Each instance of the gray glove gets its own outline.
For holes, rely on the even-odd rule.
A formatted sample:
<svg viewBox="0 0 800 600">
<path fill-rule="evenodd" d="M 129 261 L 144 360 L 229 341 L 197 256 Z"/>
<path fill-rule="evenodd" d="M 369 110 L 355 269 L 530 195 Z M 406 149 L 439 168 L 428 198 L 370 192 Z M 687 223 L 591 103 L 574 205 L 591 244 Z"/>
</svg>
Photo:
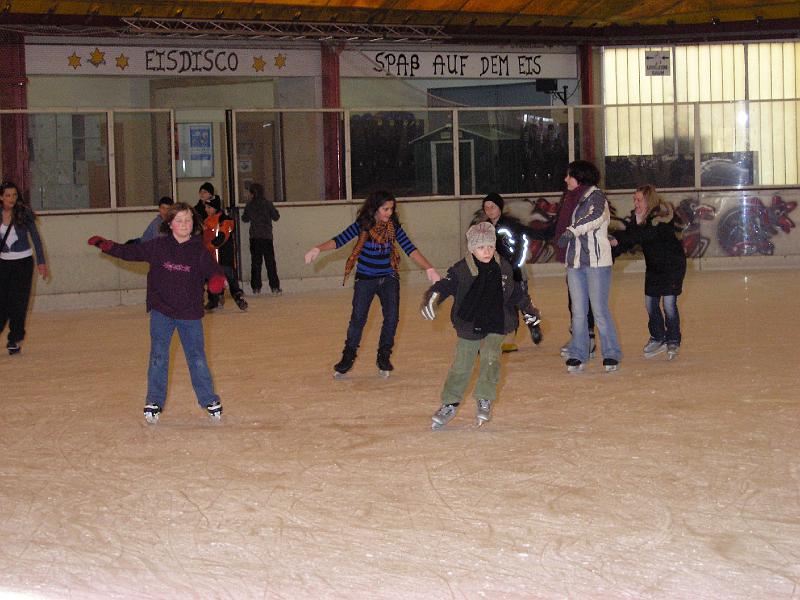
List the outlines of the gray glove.
<svg viewBox="0 0 800 600">
<path fill-rule="evenodd" d="M 429 320 L 434 320 L 436 315 L 435 312 L 435 306 L 439 297 L 439 292 L 432 292 L 423 303 L 421 309 L 421 313 L 424 319 Z"/>
</svg>

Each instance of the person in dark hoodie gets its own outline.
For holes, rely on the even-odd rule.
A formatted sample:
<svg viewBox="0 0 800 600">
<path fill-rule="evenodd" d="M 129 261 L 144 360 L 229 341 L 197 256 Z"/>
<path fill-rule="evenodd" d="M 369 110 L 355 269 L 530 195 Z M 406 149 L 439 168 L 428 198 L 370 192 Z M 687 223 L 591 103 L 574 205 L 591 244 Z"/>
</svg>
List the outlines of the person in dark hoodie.
<svg viewBox="0 0 800 600">
<path fill-rule="evenodd" d="M 469 254 L 449 268 L 446 276 L 431 286 L 424 295 L 421 313 L 426 320 L 435 319 L 437 306 L 450 295 L 454 297 L 451 313 L 451 320 L 458 338 L 454 361 L 447 376 L 441 395 L 442 405 L 432 417 L 432 429 L 440 429 L 455 416 L 471 377 L 476 359 L 480 356 L 480 370 L 473 394 L 477 404 L 476 422 L 479 426 L 491 419 L 491 408 L 496 397 L 500 376 L 500 363 L 501 345 L 505 335 L 515 330 L 518 322 L 517 311 L 521 311 L 526 324 L 539 320 L 538 314 L 519 282 L 515 281 L 511 264 L 496 254 L 496 232 L 492 223 L 482 222 L 470 227 L 466 234 Z"/>
<path fill-rule="evenodd" d="M 124 260 L 148 262 L 150 266 L 147 277 L 147 310 L 150 314 L 151 344 L 147 379 L 148 383 L 144 416 L 148 423 L 155 424 L 163 410 L 166 398 L 171 338 L 177 328 L 191 376 L 192 384 L 199 403 L 213 421 L 221 421 L 222 407 L 219 396 L 215 392 L 205 353 L 203 328 L 201 322 L 203 315 L 203 292 L 206 281 L 210 290 L 217 292 L 224 290 L 225 278 L 221 269 L 203 245 L 201 235 L 202 225 L 196 214 L 188 204 L 176 203 L 171 206 L 161 229 L 167 234 L 139 244 L 120 244 L 96 235 L 88 238 L 88 244 L 98 247 L 102 252 Z"/>
<path fill-rule="evenodd" d="M 250 198 L 244 209 L 241 218 L 243 222 L 250 223 L 249 235 L 250 241 L 251 265 L 251 287 L 254 294 L 259 294 L 262 286 L 261 271 L 262 259 L 265 264 L 271 292 L 274 296 L 282 293 L 277 270 L 273 240 L 273 228 L 272 221 L 279 221 L 280 215 L 272 201 L 266 199 L 263 186 L 258 183 L 251 183 L 247 191 Z"/>
<path fill-rule="evenodd" d="M 230 293 L 240 310 L 246 311 L 248 306 L 238 282 L 234 242 L 231 234 L 234 229 L 234 222 L 221 208 L 221 203 L 218 196 L 214 196 L 205 204 L 206 218 L 204 222 L 203 239 L 206 247 L 218 262 L 226 276 Z M 206 310 L 212 311 L 222 305 L 224 292 L 216 294 L 209 290 Z"/>
</svg>

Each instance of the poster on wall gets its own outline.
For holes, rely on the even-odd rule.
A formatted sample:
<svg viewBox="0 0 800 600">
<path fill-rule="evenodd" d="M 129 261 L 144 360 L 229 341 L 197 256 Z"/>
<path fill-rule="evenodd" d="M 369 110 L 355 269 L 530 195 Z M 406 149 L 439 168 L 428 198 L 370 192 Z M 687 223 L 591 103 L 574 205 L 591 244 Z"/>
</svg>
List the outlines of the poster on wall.
<svg viewBox="0 0 800 600">
<path fill-rule="evenodd" d="M 214 176 L 213 159 L 213 140 L 211 123 L 190 123 L 186 124 L 178 124 L 178 144 L 176 176 L 180 178 L 209 178 Z"/>
</svg>

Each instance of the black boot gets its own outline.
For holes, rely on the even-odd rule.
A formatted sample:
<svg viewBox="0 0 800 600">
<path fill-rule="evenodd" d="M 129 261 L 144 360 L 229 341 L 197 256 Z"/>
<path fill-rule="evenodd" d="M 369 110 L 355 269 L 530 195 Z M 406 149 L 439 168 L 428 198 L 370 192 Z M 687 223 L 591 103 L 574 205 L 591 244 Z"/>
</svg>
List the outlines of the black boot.
<svg viewBox="0 0 800 600">
<path fill-rule="evenodd" d="M 352 367 L 357 355 L 356 349 L 345 345 L 343 350 L 341 359 L 334 367 L 335 372 L 334 376 L 341 376 L 347 373 Z"/>
<path fill-rule="evenodd" d="M 535 345 L 539 345 L 542 341 L 543 337 L 540 324 L 530 325 L 529 328 L 532 340 Z"/>
<path fill-rule="evenodd" d="M 381 375 L 388 377 L 389 372 L 393 370 L 393 366 L 390 361 L 390 357 L 392 350 L 390 347 L 380 347 L 377 353 L 377 359 L 376 363 Z"/>
</svg>

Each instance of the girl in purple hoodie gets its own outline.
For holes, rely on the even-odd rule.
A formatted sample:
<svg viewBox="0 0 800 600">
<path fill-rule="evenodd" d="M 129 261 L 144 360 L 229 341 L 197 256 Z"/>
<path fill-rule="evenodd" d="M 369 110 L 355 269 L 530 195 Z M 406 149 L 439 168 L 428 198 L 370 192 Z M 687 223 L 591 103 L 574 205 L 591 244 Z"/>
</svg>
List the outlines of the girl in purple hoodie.
<svg viewBox="0 0 800 600">
<path fill-rule="evenodd" d="M 189 368 L 193 387 L 200 405 L 216 423 L 221 420 L 222 408 L 219 397 L 215 393 L 205 354 L 202 324 L 204 287 L 207 281 L 210 292 L 219 293 L 224 290 L 225 278 L 219 266 L 202 243 L 202 221 L 187 203 L 176 203 L 170 207 L 161 229 L 168 234 L 143 243 L 130 245 L 119 244 L 99 236 L 90 237 L 87 243 L 98 247 L 105 253 L 124 260 L 149 262 L 150 267 L 147 277 L 147 310 L 150 314 L 151 349 L 149 362 L 147 394 L 144 415 L 147 423 L 156 424 L 165 404 L 169 363 L 169 347 L 173 334 L 177 329 Z"/>
</svg>

